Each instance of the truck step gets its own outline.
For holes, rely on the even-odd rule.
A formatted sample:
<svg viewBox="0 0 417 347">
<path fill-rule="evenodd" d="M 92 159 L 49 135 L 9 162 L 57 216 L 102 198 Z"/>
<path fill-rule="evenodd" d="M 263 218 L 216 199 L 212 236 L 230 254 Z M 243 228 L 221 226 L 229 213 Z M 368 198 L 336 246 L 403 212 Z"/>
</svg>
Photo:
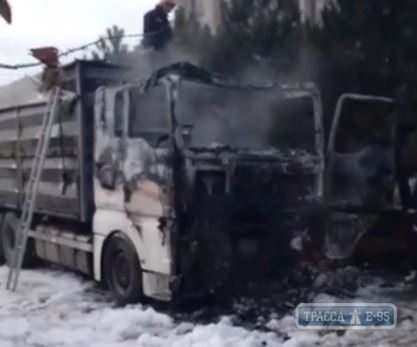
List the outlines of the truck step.
<svg viewBox="0 0 417 347">
<path fill-rule="evenodd" d="M 52 226 L 42 225 L 37 227 L 35 231 L 29 231 L 29 235 L 34 239 L 36 256 L 41 259 L 75 270 L 88 275 L 92 274 L 92 254 L 93 250 L 92 239 L 91 235 L 79 235 L 70 231 L 59 230 Z"/>
</svg>

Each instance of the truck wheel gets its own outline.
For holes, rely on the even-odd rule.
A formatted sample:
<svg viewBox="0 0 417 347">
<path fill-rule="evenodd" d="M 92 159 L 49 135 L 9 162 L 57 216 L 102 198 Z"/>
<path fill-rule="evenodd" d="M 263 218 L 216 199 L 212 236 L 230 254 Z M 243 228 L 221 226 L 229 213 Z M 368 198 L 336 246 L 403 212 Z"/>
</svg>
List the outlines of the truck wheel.
<svg viewBox="0 0 417 347">
<path fill-rule="evenodd" d="M 104 252 L 103 261 L 104 273 L 106 284 L 113 294 L 115 299 L 119 305 L 124 305 L 132 303 L 136 303 L 141 299 L 143 291 L 142 288 L 142 272 L 138 256 L 134 247 L 130 240 L 121 233 L 116 233 L 110 240 Z"/>
<path fill-rule="evenodd" d="M 16 215 L 12 213 L 7 213 L 4 219 L 0 237 L 0 242 L 5 260 L 8 266 L 11 267 L 14 261 L 15 247 L 16 236 L 20 221 Z M 28 239 L 27 245 L 22 265 L 23 268 L 27 268 L 32 267 L 34 263 L 33 244 L 31 239 Z"/>
</svg>

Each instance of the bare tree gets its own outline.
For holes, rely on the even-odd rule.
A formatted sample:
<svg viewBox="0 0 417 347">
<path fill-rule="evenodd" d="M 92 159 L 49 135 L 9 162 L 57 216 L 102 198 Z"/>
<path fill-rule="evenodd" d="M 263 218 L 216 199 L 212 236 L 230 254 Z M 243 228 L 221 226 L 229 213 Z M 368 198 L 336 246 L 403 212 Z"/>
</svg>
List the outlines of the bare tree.
<svg viewBox="0 0 417 347">
<path fill-rule="evenodd" d="M 103 60 L 112 62 L 117 61 L 124 60 L 128 56 L 129 52 L 128 46 L 123 43 L 125 33 L 124 29 L 120 28 L 116 25 L 106 29 L 106 34 L 100 37 L 96 45 L 96 50 L 92 52 L 92 58 L 95 60 Z"/>
</svg>

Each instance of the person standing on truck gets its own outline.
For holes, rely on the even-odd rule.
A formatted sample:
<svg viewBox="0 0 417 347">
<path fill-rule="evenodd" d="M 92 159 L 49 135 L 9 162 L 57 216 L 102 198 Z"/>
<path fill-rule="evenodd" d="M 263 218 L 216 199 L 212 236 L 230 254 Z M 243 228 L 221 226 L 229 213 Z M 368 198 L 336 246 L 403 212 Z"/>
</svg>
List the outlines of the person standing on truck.
<svg viewBox="0 0 417 347">
<path fill-rule="evenodd" d="M 172 29 L 168 17 L 171 12 L 176 6 L 175 0 L 161 0 L 157 6 L 152 10 L 146 13 L 144 17 L 144 27 L 143 34 L 144 32 L 143 46 L 157 51 L 163 50 L 171 40 L 173 36 Z"/>
</svg>

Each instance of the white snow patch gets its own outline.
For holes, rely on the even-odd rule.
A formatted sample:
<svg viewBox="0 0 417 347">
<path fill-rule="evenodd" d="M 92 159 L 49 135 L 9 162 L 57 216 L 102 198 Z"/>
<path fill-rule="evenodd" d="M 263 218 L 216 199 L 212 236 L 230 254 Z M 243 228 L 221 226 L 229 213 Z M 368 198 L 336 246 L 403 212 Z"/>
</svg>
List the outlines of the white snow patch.
<svg viewBox="0 0 417 347">
<path fill-rule="evenodd" d="M 5 319 L 0 321 L 0 338 L 12 338 L 21 337 L 25 335 L 28 331 L 29 329 L 29 325 L 26 319 L 22 318 L 15 319 L 11 318 L 9 319 Z"/>
<path fill-rule="evenodd" d="M 350 302 L 391 302 L 397 305 L 399 312 L 399 321 L 396 329 L 389 331 L 348 331 L 340 337 L 334 332 L 307 331 L 298 329 L 295 323 L 295 311 L 282 318 L 275 314 L 265 326 L 272 332 L 251 331 L 245 328 L 233 325 L 232 320 L 226 317 L 211 324 L 203 325 L 190 322 L 177 322 L 167 315 L 141 305 L 130 306 L 123 308 L 112 308 L 112 303 L 95 288 L 93 283 L 82 281 L 79 277 L 63 272 L 41 270 L 33 271 L 23 271 L 17 293 L 12 293 L 5 290 L 6 268 L 0 266 L 0 347 L 200 347 L 308 347 L 313 346 L 338 347 L 363 345 L 370 346 L 417 346 L 417 337 L 416 328 L 417 314 L 416 289 L 402 285 L 387 289 L 374 283 L 358 292 L 357 297 Z M 349 302 L 348 299 L 340 300 L 325 294 L 320 294 L 313 301 L 317 303 Z"/>
<path fill-rule="evenodd" d="M 17 347 L 13 345 L 12 342 L 2 339 L 0 339 L 0 346 L 5 347 Z"/>
<path fill-rule="evenodd" d="M 110 301 L 103 300 L 91 282 L 84 282 L 79 278 L 68 273 L 42 270 L 32 271 L 23 271 L 17 293 L 5 291 L 6 267 L 0 267 L 0 347 L 37 347 L 41 346 L 78 347 L 215 347 L 227 347 L 240 346 L 245 347 L 282 346 L 281 339 L 274 333 L 251 331 L 241 327 L 234 326 L 229 318 L 223 318 L 217 323 L 205 325 L 197 325 L 190 322 L 177 323 L 169 316 L 159 313 L 152 309 L 137 305 L 113 309 Z"/>
</svg>

